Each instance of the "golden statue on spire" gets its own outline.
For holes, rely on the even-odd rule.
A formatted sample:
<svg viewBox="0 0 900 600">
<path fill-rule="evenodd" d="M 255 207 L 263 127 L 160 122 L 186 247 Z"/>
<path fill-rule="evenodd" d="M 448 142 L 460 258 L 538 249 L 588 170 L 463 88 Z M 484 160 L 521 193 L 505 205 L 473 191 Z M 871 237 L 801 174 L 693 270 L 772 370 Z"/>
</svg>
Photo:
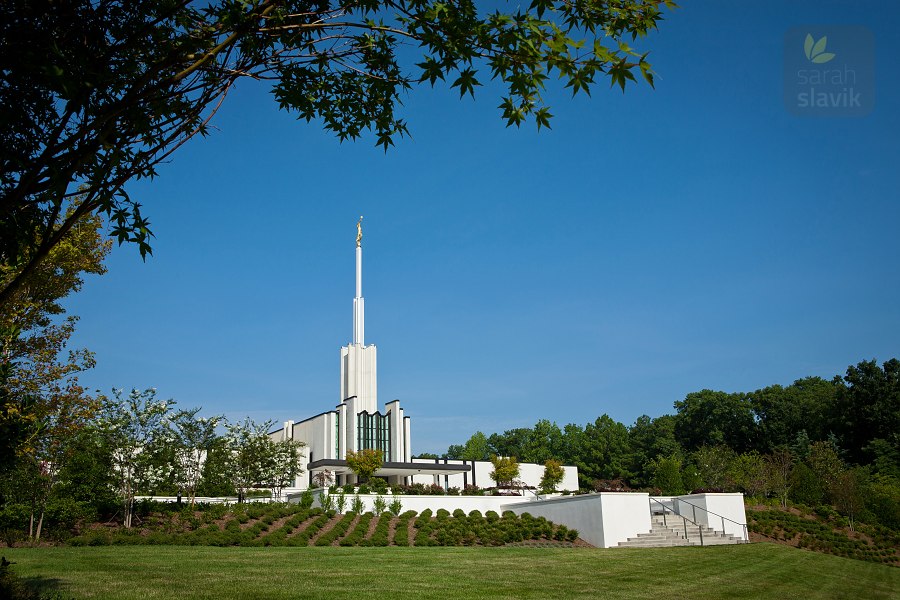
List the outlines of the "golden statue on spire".
<svg viewBox="0 0 900 600">
<path fill-rule="evenodd" d="M 362 234 L 361 223 L 363 218 L 361 215 L 357 224 L 357 232 L 356 243 L 357 247 L 361 247 Z"/>
</svg>

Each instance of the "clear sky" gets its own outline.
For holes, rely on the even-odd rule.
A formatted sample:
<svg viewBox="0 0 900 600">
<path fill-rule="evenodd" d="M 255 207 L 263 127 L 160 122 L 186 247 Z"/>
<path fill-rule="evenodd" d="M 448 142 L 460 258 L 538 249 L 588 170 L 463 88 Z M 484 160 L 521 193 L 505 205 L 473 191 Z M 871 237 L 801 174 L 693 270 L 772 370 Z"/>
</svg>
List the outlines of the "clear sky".
<svg viewBox="0 0 900 600">
<path fill-rule="evenodd" d="M 128 188 L 143 203 L 156 235 L 153 257 L 143 264 L 134 246 L 114 249 L 106 276 L 91 279 L 67 306 L 82 319 L 73 343 L 95 351 L 99 366 L 81 380 L 96 389 L 157 387 L 159 396 L 231 418 L 298 420 L 332 409 L 339 401 L 339 347 L 351 340 L 356 219 L 364 214 L 364 295 L 366 299 L 366 341 L 379 347 L 379 402 L 399 398 L 412 421 L 413 452 L 441 452 L 479 430 L 489 433 L 549 420 L 584 424 L 605 413 L 622 422 L 673 412 L 673 402 L 700 388 L 746 391 L 811 375 L 831 377 L 863 359 L 900 357 L 900 110 L 900 35 L 900 4 L 891 1 L 687 1 L 640 44 L 658 72 L 657 90 L 638 84 L 623 94 L 602 83 L 589 99 L 551 90 L 552 131 L 506 128 L 499 116 L 499 90 L 486 84 L 472 101 L 442 87 L 415 89 L 404 101 L 412 135 L 385 154 L 371 138 L 345 144 L 279 110 L 265 87 L 246 81 L 229 97 L 213 124 L 219 129 L 179 150 L 154 179 Z M 796 117 L 784 104 L 785 33 L 798 25 L 820 37 L 823 23 L 866 26 L 875 39 L 875 105 L 868 116 Z"/>
</svg>

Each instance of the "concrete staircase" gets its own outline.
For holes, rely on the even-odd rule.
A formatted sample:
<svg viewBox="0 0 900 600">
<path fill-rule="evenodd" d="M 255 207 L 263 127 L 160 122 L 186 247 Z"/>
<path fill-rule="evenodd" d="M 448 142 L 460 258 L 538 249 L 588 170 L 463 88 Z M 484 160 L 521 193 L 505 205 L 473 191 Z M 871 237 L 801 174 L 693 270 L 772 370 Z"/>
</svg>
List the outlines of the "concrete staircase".
<svg viewBox="0 0 900 600">
<path fill-rule="evenodd" d="M 633 548 L 642 547 L 697 546 L 701 545 L 701 528 L 680 516 L 672 514 L 660 515 L 653 514 L 651 518 L 651 532 L 640 534 L 623 542 L 619 542 L 618 547 L 628 547 Z M 702 535 L 703 545 L 718 545 L 743 543 L 741 539 L 707 527 L 702 527 Z"/>
</svg>

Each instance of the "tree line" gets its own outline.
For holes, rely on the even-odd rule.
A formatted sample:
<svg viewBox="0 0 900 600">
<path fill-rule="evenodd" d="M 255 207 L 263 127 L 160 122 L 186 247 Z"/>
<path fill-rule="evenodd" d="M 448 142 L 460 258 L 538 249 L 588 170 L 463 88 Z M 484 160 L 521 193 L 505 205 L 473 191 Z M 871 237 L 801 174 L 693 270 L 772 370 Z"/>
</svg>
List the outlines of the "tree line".
<svg viewBox="0 0 900 600">
<path fill-rule="evenodd" d="M 844 374 L 830 380 L 808 376 L 787 386 L 773 385 L 751 392 L 731 393 L 704 389 L 674 403 L 675 413 L 653 418 L 644 414 L 628 427 L 604 414 L 591 423 L 560 426 L 548 420 L 540 420 L 531 428 L 518 428 L 488 435 L 477 431 L 464 444 L 450 445 L 444 457 L 456 459 L 487 460 L 494 456 L 512 456 L 523 462 L 544 463 L 550 458 L 578 467 L 580 488 L 594 490 L 645 489 L 666 494 L 681 494 L 697 490 L 738 491 L 759 498 L 769 497 L 811 505 L 832 504 L 852 518 L 857 516 L 900 529 L 900 361 L 892 359 L 880 364 L 873 359 L 849 366 Z"/>
<path fill-rule="evenodd" d="M 198 496 L 237 496 L 238 503 L 261 487 L 277 499 L 300 473 L 299 460 L 303 443 L 292 440 L 275 441 L 268 435 L 272 422 L 258 424 L 249 419 L 229 424 L 222 416 L 202 417 L 199 409 L 177 409 L 173 400 L 157 400 L 156 389 L 124 391 L 115 389 L 111 397 L 99 396 L 93 414 L 75 429 L 50 427 L 34 437 L 31 446 L 23 449 L 15 463 L 0 474 L 0 530 L 8 543 L 24 537 L 33 541 L 40 541 L 45 518 L 56 533 L 70 529 L 76 522 L 115 517 L 128 529 L 132 526 L 137 495 L 177 496 L 190 506 Z"/>
</svg>

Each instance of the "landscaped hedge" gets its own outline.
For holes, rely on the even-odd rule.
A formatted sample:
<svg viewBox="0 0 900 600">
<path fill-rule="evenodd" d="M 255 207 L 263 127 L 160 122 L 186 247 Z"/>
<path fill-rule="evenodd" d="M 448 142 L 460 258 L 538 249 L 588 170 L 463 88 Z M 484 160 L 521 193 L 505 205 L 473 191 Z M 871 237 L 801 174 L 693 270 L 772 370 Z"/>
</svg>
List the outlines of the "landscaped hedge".
<svg viewBox="0 0 900 600">
<path fill-rule="evenodd" d="M 800 547 L 816 551 L 860 560 L 893 564 L 900 563 L 900 534 L 884 527 L 858 524 L 856 528 L 859 533 L 864 533 L 867 539 L 850 537 L 842 528 L 845 523 L 832 515 L 827 515 L 830 520 L 823 521 L 816 518 L 810 513 L 800 515 L 777 509 L 768 510 L 748 511 L 748 527 L 750 531 L 776 540 L 794 543 Z"/>
<path fill-rule="evenodd" d="M 459 508 L 453 512 L 441 509 L 434 513 L 428 509 L 417 515 L 414 511 L 407 511 L 397 517 L 386 511 L 377 517 L 372 513 L 358 514 L 352 511 L 341 515 L 320 508 L 310 509 L 297 505 L 269 505 L 235 506 L 231 512 L 219 508 L 193 512 L 182 511 L 147 516 L 143 527 L 126 530 L 97 526 L 69 539 L 71 545 L 154 544 L 223 546 L 308 546 L 314 537 L 316 546 L 328 546 L 337 542 L 342 546 L 404 546 L 442 546 L 483 545 L 492 546 L 531 541 L 551 543 L 573 542 L 578 532 L 526 514 L 518 516 L 508 510 L 502 516 L 491 510 L 483 516 L 477 509 L 467 515 Z M 366 537 L 373 521 L 377 519 L 371 538 Z M 409 524 L 412 519 L 414 540 L 410 540 Z M 393 525 L 393 540 L 388 538 Z M 328 532 L 317 536 L 326 527 Z"/>
</svg>

